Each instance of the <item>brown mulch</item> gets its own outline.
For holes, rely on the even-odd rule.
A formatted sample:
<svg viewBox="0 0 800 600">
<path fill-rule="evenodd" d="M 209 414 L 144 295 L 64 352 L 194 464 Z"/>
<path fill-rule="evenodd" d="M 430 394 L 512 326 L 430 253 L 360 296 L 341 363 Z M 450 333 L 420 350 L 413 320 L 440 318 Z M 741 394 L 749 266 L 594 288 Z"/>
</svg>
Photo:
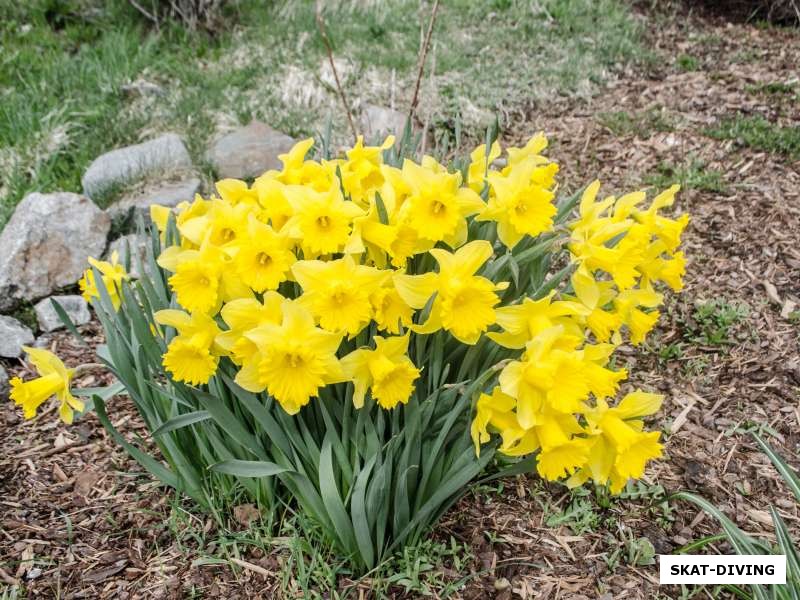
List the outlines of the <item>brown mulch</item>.
<svg viewBox="0 0 800 600">
<path fill-rule="evenodd" d="M 648 68 L 623 73 L 590 102 L 559 101 L 531 108 L 507 143 L 518 142 L 541 128 L 554 140 L 550 154 L 562 164 L 562 181 L 584 182 L 599 176 L 607 193 L 622 193 L 669 167 L 694 164 L 719 173 L 724 190 L 684 189 L 675 208 L 692 213 L 683 248 L 689 260 L 686 290 L 667 303 L 658 332 L 644 348 L 620 350 L 632 374 L 632 384 L 665 393 L 666 401 L 657 425 L 667 430 L 665 459 L 650 467 L 640 496 L 599 504 L 592 494 L 580 500 L 592 509 L 579 511 L 591 525 L 583 531 L 574 519 L 559 519 L 574 498 L 563 487 L 524 477 L 470 493 L 443 520 L 433 538 L 448 542 L 450 537 L 469 546 L 468 566 L 459 574 L 446 569 L 444 580 L 470 575 L 454 598 L 650 598 L 678 590 L 658 587 L 657 566 L 638 564 L 635 547 L 645 537 L 658 553 L 671 552 L 694 539 L 718 532 L 717 524 L 690 505 L 673 502 L 667 510 L 660 504 L 664 494 L 688 488 L 714 502 L 745 530 L 770 538 L 767 505 L 774 504 L 796 533 L 800 527 L 800 513 L 775 471 L 740 428 L 751 421 L 769 426 L 775 433 L 772 443 L 796 466 L 800 437 L 800 328 L 792 313 L 800 307 L 800 162 L 743 146 L 735 140 L 713 140 L 702 130 L 725 117 L 759 115 L 785 126 L 800 126 L 799 30 L 765 29 L 684 15 L 669 21 L 650 15 L 650 42 L 658 57 Z M 213 519 L 192 514 L 171 494 L 157 487 L 109 437 L 92 414 L 69 429 L 59 426 L 54 411 L 25 423 L 9 403 L 0 404 L 0 590 L 17 582 L 29 598 L 91 598 L 274 597 L 293 584 L 281 581 L 286 554 L 239 546 L 241 564 L 193 564 L 194 559 L 218 556 Z M 745 308 L 747 316 L 731 327 L 729 344 L 711 345 L 698 341 L 697 302 L 722 300 Z M 111 419 L 126 436 L 146 436 L 128 400 L 119 400 Z M 91 354 L 65 334 L 54 336 L 53 344 L 70 365 L 92 360 Z M 614 130 L 608 115 L 621 111 L 633 116 L 639 124 L 630 132 Z M 682 71 L 674 62 L 679 53 L 698 58 L 697 71 Z M 763 85 L 777 82 L 794 84 L 794 93 L 768 93 Z M 88 375 L 83 385 L 102 385 L 103 375 Z M 351 597 L 367 597 L 368 585 L 351 589 Z M 99 342 L 96 325 L 88 325 L 84 333 Z M 19 374 L 21 363 L 6 365 Z"/>
</svg>

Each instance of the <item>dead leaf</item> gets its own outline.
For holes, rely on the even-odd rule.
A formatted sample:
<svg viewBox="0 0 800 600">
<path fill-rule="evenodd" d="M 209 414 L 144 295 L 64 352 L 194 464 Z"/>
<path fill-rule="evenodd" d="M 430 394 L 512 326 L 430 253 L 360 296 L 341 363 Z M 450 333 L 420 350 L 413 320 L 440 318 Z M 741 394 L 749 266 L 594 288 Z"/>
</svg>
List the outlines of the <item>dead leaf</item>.
<svg viewBox="0 0 800 600">
<path fill-rule="evenodd" d="M 86 496 L 90 493 L 93 487 L 100 477 L 97 472 L 88 469 L 78 473 L 75 477 L 74 490 L 78 495 Z"/>
<path fill-rule="evenodd" d="M 245 504 L 234 507 L 233 512 L 234 518 L 236 522 L 244 526 L 249 526 L 250 522 L 259 518 L 260 518 L 260 513 L 256 507 L 252 504 Z"/>
</svg>

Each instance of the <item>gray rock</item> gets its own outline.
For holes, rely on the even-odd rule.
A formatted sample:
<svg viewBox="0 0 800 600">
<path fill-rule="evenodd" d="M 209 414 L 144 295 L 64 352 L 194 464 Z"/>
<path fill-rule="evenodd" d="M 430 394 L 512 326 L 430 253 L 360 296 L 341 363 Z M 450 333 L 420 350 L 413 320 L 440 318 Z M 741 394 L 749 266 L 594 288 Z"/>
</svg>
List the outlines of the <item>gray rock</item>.
<svg viewBox="0 0 800 600">
<path fill-rule="evenodd" d="M 282 168 L 278 156 L 289 151 L 295 143 L 294 139 L 273 129 L 260 121 L 253 121 L 248 125 L 219 138 L 212 144 L 207 156 L 220 178 L 230 178 L 243 179 L 256 177 L 268 170 Z"/>
<path fill-rule="evenodd" d="M 22 300 L 35 300 L 51 294 L 59 288 L 75 284 L 87 267 L 88 256 L 100 257 L 105 249 L 110 225 L 110 218 L 86 197 L 67 192 L 49 194 L 33 193 L 25 197 L 18 205 L 0 236 L 0 311 L 13 309 Z"/>
<path fill-rule="evenodd" d="M 137 266 L 136 255 L 139 256 L 146 269 L 146 245 L 149 240 L 134 233 L 120 237 L 110 243 L 109 247 L 106 254 L 106 259 L 109 260 L 113 252 L 117 252 L 119 263 L 124 265 L 127 264 L 130 256 L 130 268 L 127 270 L 130 276 L 137 279 L 141 277 Z"/>
<path fill-rule="evenodd" d="M 82 179 L 83 191 L 90 197 L 95 198 L 112 189 L 152 175 L 191 169 L 192 163 L 186 147 L 180 137 L 175 134 L 166 134 L 146 142 L 110 151 L 96 158 L 89 166 Z"/>
<path fill-rule="evenodd" d="M 65 295 L 63 296 L 54 296 L 44 299 L 37 303 L 34 307 L 40 329 L 46 332 L 50 332 L 64 327 L 63 323 L 52 305 L 51 300 L 57 302 L 75 325 L 81 325 L 87 323 L 91 320 L 91 316 L 87 302 L 81 296 L 75 295 Z"/>
<path fill-rule="evenodd" d="M 372 143 L 379 139 L 383 142 L 383 137 L 390 134 L 398 137 L 402 137 L 404 131 L 407 115 L 395 110 L 388 108 L 370 104 L 365 104 L 362 108 L 359 121 L 361 130 L 364 136 L 366 142 Z"/>
<path fill-rule="evenodd" d="M 34 340 L 33 331 L 12 317 L 0 315 L 0 357 L 11 358 L 17 358 L 23 353 L 22 346 L 32 344 Z"/>
<path fill-rule="evenodd" d="M 117 231 L 135 223 L 138 215 L 143 218 L 145 223 L 149 223 L 150 208 L 151 204 L 158 204 L 163 206 L 174 207 L 182 201 L 191 201 L 200 188 L 202 182 L 197 178 L 191 178 L 183 181 L 162 183 L 151 185 L 142 190 L 128 196 L 124 196 L 118 201 L 109 206 L 106 211 L 109 215 Z"/>
<path fill-rule="evenodd" d="M 4 367 L 0 363 L 0 401 L 6 401 L 8 398 L 10 390 L 9 377 Z"/>
<path fill-rule="evenodd" d="M 136 79 L 135 81 L 121 86 L 120 90 L 125 94 L 132 97 L 161 96 L 167 95 L 166 94 L 165 90 L 157 84 L 143 79 Z"/>
</svg>

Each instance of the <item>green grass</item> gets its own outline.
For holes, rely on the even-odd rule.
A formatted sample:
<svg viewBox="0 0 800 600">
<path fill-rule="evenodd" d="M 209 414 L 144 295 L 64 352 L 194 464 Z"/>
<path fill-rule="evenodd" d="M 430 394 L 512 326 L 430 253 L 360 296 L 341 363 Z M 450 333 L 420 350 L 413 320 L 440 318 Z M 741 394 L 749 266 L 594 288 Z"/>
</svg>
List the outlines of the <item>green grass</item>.
<svg viewBox="0 0 800 600">
<path fill-rule="evenodd" d="M 683 54 L 676 57 L 676 65 L 678 69 L 685 72 L 694 71 L 698 70 L 699 66 L 699 61 L 696 57 L 689 55 Z"/>
<path fill-rule="evenodd" d="M 706 168 L 705 163 L 695 158 L 691 158 L 682 164 L 663 162 L 658 165 L 655 172 L 644 178 L 646 184 L 654 186 L 659 189 L 665 188 L 677 183 L 684 189 L 694 189 L 707 192 L 724 193 L 726 189 L 724 178 L 721 172 Z"/>
<path fill-rule="evenodd" d="M 80 190 L 80 178 L 89 162 L 102 152 L 172 130 L 184 136 L 195 161 L 208 177 L 213 175 L 201 157 L 217 129 L 260 119 L 293 136 L 314 135 L 331 119 L 338 141 L 347 141 L 345 115 L 333 89 L 324 47 L 316 31 L 313 2 L 265 4 L 254 0 L 240 1 L 238 23 L 211 37 L 166 24 L 154 32 L 124 0 L 83 0 L 73 3 L 38 0 L 0 7 L 0 228 L 22 196 L 31 191 Z M 588 95 L 617 65 L 642 56 L 638 27 L 621 0 L 544 0 L 532 6 L 523 0 L 498 0 L 482 3 L 455 0 L 441 5 L 422 91 L 420 115 L 434 132 L 430 139 L 455 138 L 456 119 L 467 136 L 478 137 L 488 123 L 511 108 L 560 95 Z M 374 102 L 406 110 L 415 78 L 421 21 L 427 24 L 428 14 L 415 0 L 399 0 L 389 3 L 326 2 L 325 20 L 350 103 Z M 120 87 L 139 78 L 161 85 L 164 95 L 130 98 Z"/>
<path fill-rule="evenodd" d="M 735 343 L 735 335 L 740 325 L 746 321 L 750 313 L 750 308 L 744 303 L 730 302 L 724 299 L 716 299 L 697 304 L 693 314 L 694 325 L 690 327 L 690 337 L 693 342 L 708 346 L 722 346 Z"/>
<path fill-rule="evenodd" d="M 623 111 L 606 112 L 598 114 L 597 121 L 612 132 L 615 136 L 621 137 L 635 135 L 641 138 L 646 138 L 657 132 L 666 132 L 673 131 L 675 127 L 673 120 L 663 108 L 653 107 L 648 110 L 634 113 Z"/>
<path fill-rule="evenodd" d="M 800 158 L 800 126 L 782 126 L 772 123 L 760 116 L 745 117 L 738 114 L 736 117 L 724 119 L 716 125 L 707 129 L 704 133 L 713 138 L 723 140 L 735 140 L 739 145 L 778 154 L 782 154 L 792 159 Z"/>
<path fill-rule="evenodd" d="M 745 90 L 749 93 L 754 94 L 764 94 L 778 96 L 794 94 L 798 87 L 797 81 L 788 83 L 779 81 L 775 81 L 761 84 L 749 84 L 745 86 Z"/>
</svg>

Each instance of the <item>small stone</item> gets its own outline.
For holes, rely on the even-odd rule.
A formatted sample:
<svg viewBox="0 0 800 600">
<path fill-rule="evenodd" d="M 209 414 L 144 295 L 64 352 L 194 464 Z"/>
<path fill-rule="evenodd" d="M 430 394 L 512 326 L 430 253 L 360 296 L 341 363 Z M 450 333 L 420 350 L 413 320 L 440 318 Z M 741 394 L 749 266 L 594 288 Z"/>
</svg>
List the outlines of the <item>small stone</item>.
<svg viewBox="0 0 800 600">
<path fill-rule="evenodd" d="M 143 143 L 113 150 L 98 157 L 90 164 L 82 179 L 84 193 L 94 199 L 119 186 L 123 186 L 153 175 L 178 172 L 192 169 L 192 161 L 182 140 L 178 135 L 169 133 Z"/>
<path fill-rule="evenodd" d="M 23 300 L 33 301 L 51 294 L 58 289 L 75 284 L 87 267 L 87 257 L 100 257 L 106 246 L 110 223 L 109 217 L 85 196 L 67 192 L 49 194 L 33 193 L 26 196 L 18 205 L 0 236 L 0 311 L 10 311 Z"/>
<path fill-rule="evenodd" d="M 23 353 L 22 346 L 32 344 L 34 340 L 33 331 L 12 317 L 0 315 L 0 357 L 11 358 L 17 358 Z"/>
<path fill-rule="evenodd" d="M 360 127 L 366 141 L 371 143 L 377 140 L 383 141 L 383 138 L 387 135 L 394 135 L 399 138 L 403 135 L 407 118 L 408 116 L 396 110 L 371 104 L 367 104 L 362 107 L 360 118 Z"/>
<path fill-rule="evenodd" d="M 262 122 L 254 121 L 245 127 L 238 129 L 219 138 L 212 145 L 206 156 L 220 178 L 248 179 L 262 175 L 266 170 L 282 168 L 278 156 L 287 152 L 294 146 L 295 140 L 289 136 L 274 130 Z"/>
<path fill-rule="evenodd" d="M 4 367 L 0 363 L 0 402 L 7 400 L 10 392 L 9 377 Z"/>
<path fill-rule="evenodd" d="M 183 201 L 193 201 L 195 194 L 200 191 L 201 182 L 199 178 L 192 178 L 181 181 L 152 184 L 130 195 L 124 196 L 119 200 L 108 207 L 106 211 L 111 218 L 116 231 L 128 228 L 136 223 L 137 218 L 141 217 L 146 225 L 150 220 L 150 206 L 156 204 L 173 208 Z"/>
<path fill-rule="evenodd" d="M 129 234 L 118 238 L 110 243 L 106 256 L 109 261 L 113 252 L 117 252 L 119 263 L 123 265 L 129 264 L 128 274 L 135 279 L 142 277 L 138 269 L 136 257 L 138 255 L 146 269 L 146 247 L 147 239 L 137 234 Z"/>
<path fill-rule="evenodd" d="M 511 587 L 511 584 L 507 578 L 502 577 L 495 580 L 494 585 L 495 590 L 500 591 L 505 590 Z"/>
<path fill-rule="evenodd" d="M 139 78 L 132 82 L 121 86 L 120 89 L 125 95 L 133 97 L 156 96 L 164 96 L 166 93 L 164 89 L 158 84 Z"/>
<path fill-rule="evenodd" d="M 54 296 L 44 299 L 37 303 L 34 307 L 40 329 L 46 332 L 50 332 L 65 327 L 62 322 L 51 301 L 58 303 L 70 319 L 76 325 L 81 325 L 87 323 L 91 320 L 91 316 L 87 302 L 81 296 L 75 295 L 65 295 L 63 296 Z"/>
</svg>

